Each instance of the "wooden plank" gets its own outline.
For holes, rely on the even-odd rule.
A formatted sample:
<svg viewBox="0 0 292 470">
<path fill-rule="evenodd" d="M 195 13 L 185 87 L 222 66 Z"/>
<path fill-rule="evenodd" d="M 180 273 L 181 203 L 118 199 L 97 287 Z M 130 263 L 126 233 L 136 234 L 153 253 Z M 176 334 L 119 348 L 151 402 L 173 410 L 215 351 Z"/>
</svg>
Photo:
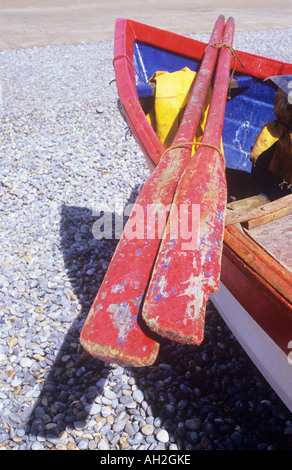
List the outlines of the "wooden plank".
<svg viewBox="0 0 292 470">
<path fill-rule="evenodd" d="M 242 199 L 231 202 L 227 204 L 226 221 L 228 220 L 228 216 L 232 217 L 233 216 L 244 211 L 260 207 L 269 202 L 269 199 L 265 196 L 261 194 L 257 195 Z"/>
<path fill-rule="evenodd" d="M 144 323 L 140 315 L 140 310 L 151 274 L 152 269 L 159 247 L 165 223 L 160 228 L 155 222 L 155 212 L 158 207 L 166 208 L 171 204 L 178 180 L 190 158 L 191 148 L 174 148 L 163 157 L 140 192 L 132 212 L 95 300 L 83 327 L 80 339 L 82 345 L 90 354 L 104 360 L 115 362 L 123 365 L 142 366 L 151 365 L 157 357 L 159 346 L 157 339 Z M 189 100 L 183 120 L 178 132 L 184 141 L 193 141 L 199 121 L 217 58 L 218 51 L 210 46 L 206 51 Z M 216 22 L 210 40 L 210 44 L 221 40 L 225 22 L 224 18 L 220 17 Z M 136 220 L 140 225 L 144 222 L 141 233 L 136 238 L 130 236 Z M 188 119 L 187 125 L 183 123 Z"/>
<path fill-rule="evenodd" d="M 256 227 L 270 223 L 271 221 L 278 220 L 283 217 L 292 213 L 292 206 L 285 206 L 281 208 L 270 213 L 248 220 L 242 224 L 244 228 L 246 228 L 249 230 Z"/>
<path fill-rule="evenodd" d="M 142 313 L 143 318 L 152 331 L 176 341 L 188 344 L 199 344 L 204 337 L 205 307 L 210 294 L 218 289 L 219 285 L 227 191 L 225 175 L 225 162 L 215 149 L 208 147 L 199 147 L 179 181 L 170 215 L 147 292 Z M 227 47 L 220 51 L 210 106 L 202 142 L 215 147 L 220 146 L 228 88 L 231 62 L 231 52 Z M 187 220 L 195 222 L 198 238 L 193 231 L 190 241 L 184 237 L 181 229 L 186 229 L 185 215 L 181 212 L 183 206 L 187 212 Z M 234 20 L 229 18 L 225 28 L 223 42 L 232 45 L 234 30 Z M 173 236 L 172 217 L 173 212 L 178 218 L 178 232 Z M 195 207 L 199 209 L 199 214 L 193 213 Z"/>
<path fill-rule="evenodd" d="M 286 270 L 289 270 L 291 276 L 292 268 L 292 214 L 290 214 L 281 218 L 264 225 L 248 230 L 248 235 L 251 237 L 267 252 L 279 263 L 283 266 L 282 271 L 287 276 Z M 291 280 L 291 287 L 292 285 L 292 278 Z"/>
<path fill-rule="evenodd" d="M 283 198 L 273 201 L 256 208 L 246 210 L 240 213 L 232 214 L 227 214 L 225 222 L 225 227 L 232 224 L 248 222 L 246 225 L 249 229 L 257 226 L 263 224 L 270 222 L 271 220 L 275 220 L 286 215 L 290 214 L 292 210 L 292 194 L 283 197 Z"/>
</svg>

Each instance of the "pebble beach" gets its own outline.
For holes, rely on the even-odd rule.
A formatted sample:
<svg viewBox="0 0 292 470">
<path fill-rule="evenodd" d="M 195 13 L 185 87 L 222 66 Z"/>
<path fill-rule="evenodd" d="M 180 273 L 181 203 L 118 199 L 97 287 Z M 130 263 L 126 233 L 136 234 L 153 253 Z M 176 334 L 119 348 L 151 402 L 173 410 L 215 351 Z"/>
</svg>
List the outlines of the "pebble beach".
<svg viewBox="0 0 292 470">
<path fill-rule="evenodd" d="M 138 450 L 155 451 L 232 450 L 292 450 L 292 415 L 255 367 L 210 302 L 206 314 L 205 338 L 201 346 L 186 346 L 162 339 L 159 357 L 153 366 L 145 368 L 126 368 L 90 357 L 79 344 L 79 334 L 109 264 L 118 240 L 94 238 L 93 227 L 101 211 L 113 213 L 117 199 L 132 204 L 149 174 L 143 155 L 120 114 L 113 67 L 113 40 L 0 51 L 1 115 L 0 256 L 1 261 L 0 282 L 0 450 Z M 292 29 L 236 32 L 234 46 L 239 49 L 291 62 Z M 196 34 L 195 39 L 208 40 L 210 34 Z"/>
</svg>

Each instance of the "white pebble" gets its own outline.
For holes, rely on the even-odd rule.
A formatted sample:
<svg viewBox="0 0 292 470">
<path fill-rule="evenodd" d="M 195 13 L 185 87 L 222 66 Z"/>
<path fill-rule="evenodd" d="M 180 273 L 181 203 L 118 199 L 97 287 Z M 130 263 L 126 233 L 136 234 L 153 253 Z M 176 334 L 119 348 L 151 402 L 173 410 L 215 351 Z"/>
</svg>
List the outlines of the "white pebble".
<svg viewBox="0 0 292 470">
<path fill-rule="evenodd" d="M 158 433 L 156 435 L 157 440 L 160 442 L 165 443 L 169 441 L 169 435 L 167 431 L 162 429 L 163 430 L 158 431 Z"/>
</svg>

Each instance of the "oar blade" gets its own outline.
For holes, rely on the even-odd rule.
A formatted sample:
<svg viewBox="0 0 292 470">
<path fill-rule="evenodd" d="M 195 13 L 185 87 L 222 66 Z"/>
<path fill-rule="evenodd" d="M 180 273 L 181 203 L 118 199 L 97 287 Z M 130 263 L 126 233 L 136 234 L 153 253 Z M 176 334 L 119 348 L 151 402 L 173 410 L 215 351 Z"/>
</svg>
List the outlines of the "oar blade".
<svg viewBox="0 0 292 470">
<path fill-rule="evenodd" d="M 212 149 L 197 151 L 196 157 L 188 166 L 186 171 L 178 186 L 165 233 L 154 268 L 143 306 L 143 318 L 151 330 L 160 335 L 185 344 L 200 344 L 204 337 L 205 313 L 206 304 L 211 293 L 217 291 L 219 284 L 225 213 L 226 187 L 225 175 L 216 151 Z M 198 174 L 199 169 L 206 172 L 194 186 L 194 175 Z M 215 170 L 212 176 L 207 177 L 207 168 L 212 166 Z"/>
</svg>

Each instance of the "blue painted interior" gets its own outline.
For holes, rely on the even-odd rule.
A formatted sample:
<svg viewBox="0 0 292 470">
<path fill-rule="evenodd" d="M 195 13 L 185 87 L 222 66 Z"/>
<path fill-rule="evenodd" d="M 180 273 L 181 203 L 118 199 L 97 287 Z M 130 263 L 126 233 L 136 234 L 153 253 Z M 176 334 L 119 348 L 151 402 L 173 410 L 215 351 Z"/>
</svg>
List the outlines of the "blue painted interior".
<svg viewBox="0 0 292 470">
<path fill-rule="evenodd" d="M 222 137 L 227 167 L 238 169 L 251 170 L 251 163 L 249 160 L 249 156 L 257 136 L 263 126 L 269 121 L 275 118 L 273 110 L 273 106 L 275 91 L 272 87 L 261 81 L 256 79 L 252 79 L 247 87 L 233 89 L 231 93 L 231 99 L 227 101 Z"/>
<path fill-rule="evenodd" d="M 155 87 L 151 85 L 137 85 L 137 91 L 139 99 L 150 97 L 155 95 Z"/>
<path fill-rule="evenodd" d="M 246 171 L 250 171 L 251 167 L 249 156 L 257 136 L 264 124 L 275 118 L 273 110 L 273 104 L 275 91 L 274 87 L 267 82 L 262 81 L 243 74 L 235 74 L 234 78 L 237 80 L 237 88 L 231 89 L 231 99 L 227 101 L 225 117 L 222 136 L 227 168 L 241 169 Z M 184 56 L 180 56 L 168 51 L 163 50 L 137 41 L 134 45 L 134 64 L 138 72 L 144 83 L 147 83 L 151 76 L 157 71 L 166 71 L 170 72 L 188 67 L 192 70 L 197 70 L 199 65 L 197 61 Z M 141 79 L 137 75 L 137 83 L 139 89 L 142 84 Z"/>
<path fill-rule="evenodd" d="M 139 74 L 137 77 L 137 83 L 138 85 L 142 84 L 141 77 L 144 83 L 147 84 L 152 75 L 157 71 L 166 71 L 171 72 L 179 70 L 185 67 L 188 67 L 192 70 L 197 70 L 198 66 L 198 62 L 185 56 L 178 55 L 168 51 L 149 45 L 145 43 L 136 41 L 134 44 L 134 64 Z"/>
</svg>

